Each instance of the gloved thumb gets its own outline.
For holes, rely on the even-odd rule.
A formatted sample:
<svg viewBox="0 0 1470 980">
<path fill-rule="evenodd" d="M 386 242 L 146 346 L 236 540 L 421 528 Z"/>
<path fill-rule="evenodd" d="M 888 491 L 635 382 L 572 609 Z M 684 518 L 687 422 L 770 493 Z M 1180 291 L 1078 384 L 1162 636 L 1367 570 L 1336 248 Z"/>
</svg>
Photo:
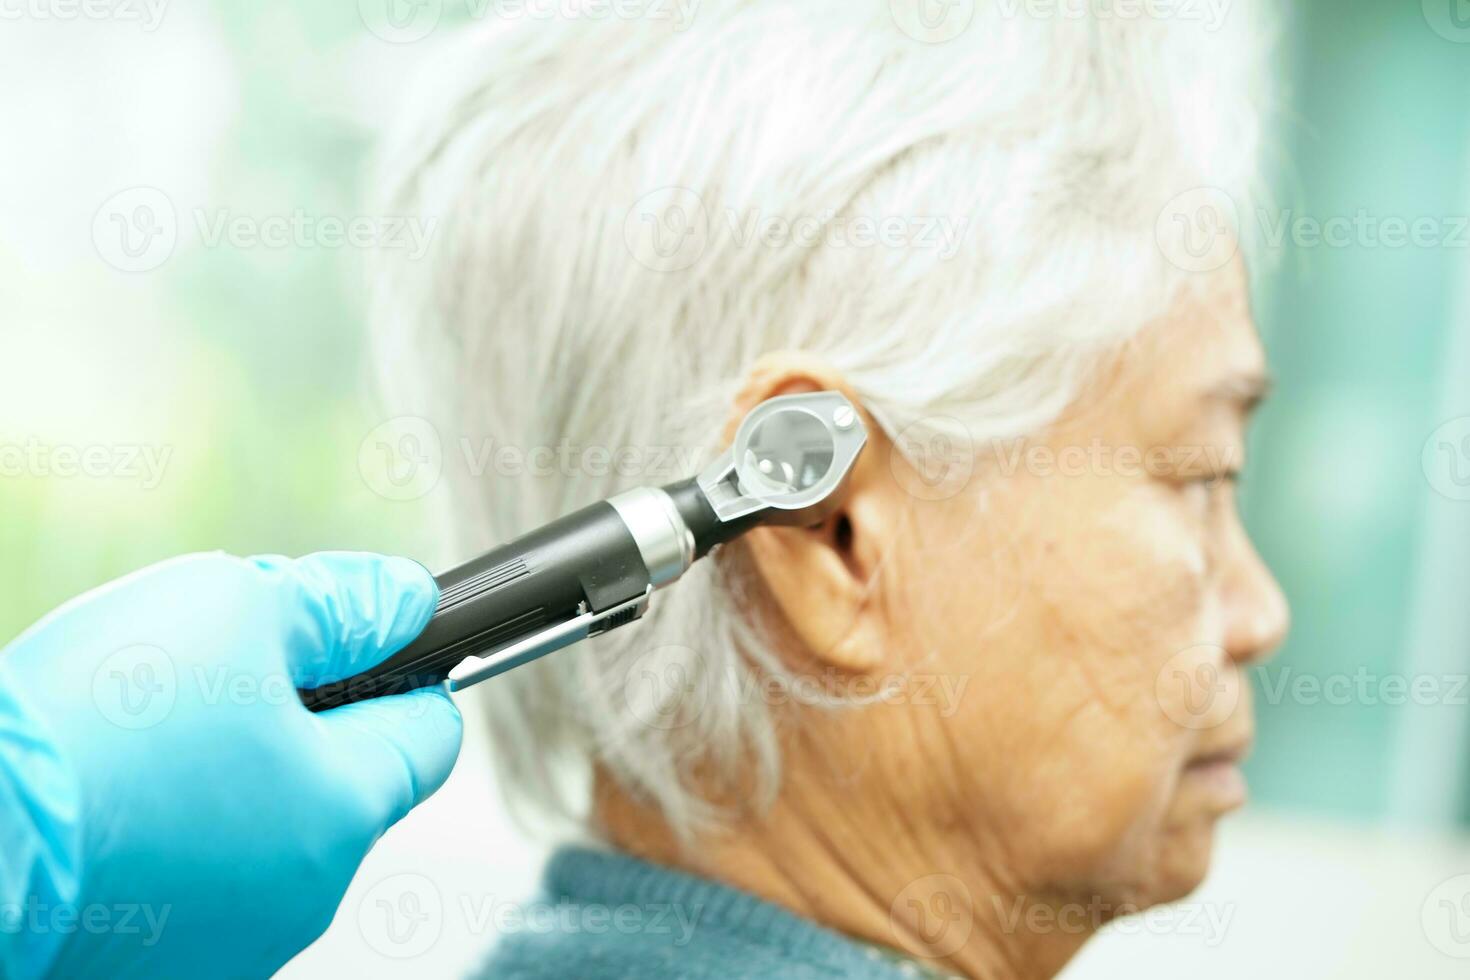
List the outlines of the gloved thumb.
<svg viewBox="0 0 1470 980">
<path fill-rule="evenodd" d="M 345 679 L 381 662 L 416 638 L 430 620 L 438 599 L 438 588 L 432 576 L 423 566 L 408 559 L 353 552 L 320 552 L 295 560 L 273 556 L 258 556 L 250 560 L 261 569 L 280 575 L 294 599 L 287 665 L 298 687 L 310 688 Z"/>
<path fill-rule="evenodd" d="M 256 558 L 255 563 L 288 578 L 299 601 L 293 640 L 289 645 L 290 669 L 298 686 L 311 687 L 342 680 L 376 665 L 414 640 L 430 619 L 439 595 L 431 573 L 413 561 L 368 553 L 317 553 L 300 559 Z M 464 727 L 457 708 L 442 689 L 435 688 L 347 705 L 312 716 L 334 771 L 351 782 L 381 833 L 444 783 L 457 757 Z"/>
<path fill-rule="evenodd" d="M 327 750 L 335 758 L 338 771 L 353 780 L 360 792 L 360 797 L 371 809 L 380 832 L 392 826 L 445 782 L 457 758 L 463 736 L 463 722 L 457 707 L 440 687 L 348 704 L 313 716 L 321 731 Z"/>
</svg>

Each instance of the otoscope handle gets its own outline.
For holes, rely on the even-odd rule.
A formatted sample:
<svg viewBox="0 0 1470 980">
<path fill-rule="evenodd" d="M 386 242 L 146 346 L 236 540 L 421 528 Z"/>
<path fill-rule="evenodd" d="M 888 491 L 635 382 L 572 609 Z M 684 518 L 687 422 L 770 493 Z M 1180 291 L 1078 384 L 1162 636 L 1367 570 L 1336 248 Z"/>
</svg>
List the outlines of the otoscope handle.
<svg viewBox="0 0 1470 980">
<path fill-rule="evenodd" d="M 430 622 L 418 638 L 382 663 L 354 677 L 298 691 L 303 703 L 314 712 L 366 699 L 401 693 L 441 683 L 467 657 L 478 656 L 575 619 L 579 614 L 600 613 L 646 594 L 651 580 L 636 540 L 616 508 L 605 500 L 554 521 L 436 577 L 441 594 Z M 615 617 L 601 628 L 620 625 L 628 619 Z"/>
</svg>

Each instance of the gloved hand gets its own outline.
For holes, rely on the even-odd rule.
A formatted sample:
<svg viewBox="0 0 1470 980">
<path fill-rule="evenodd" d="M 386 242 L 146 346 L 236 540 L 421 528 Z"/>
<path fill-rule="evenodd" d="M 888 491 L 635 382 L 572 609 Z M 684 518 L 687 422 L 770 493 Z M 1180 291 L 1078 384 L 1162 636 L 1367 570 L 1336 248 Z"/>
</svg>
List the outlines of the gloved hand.
<svg viewBox="0 0 1470 980">
<path fill-rule="evenodd" d="M 340 552 L 299 559 L 191 556 L 150 568 L 68 603 L 0 652 L 0 976 L 134 977 L 268 976 L 325 930 L 362 858 L 381 834 L 444 782 L 457 756 L 463 727 L 457 709 L 439 687 L 310 714 L 294 691 L 350 676 L 396 652 L 424 628 L 438 599 L 434 580 L 421 566 L 403 559 Z"/>
</svg>

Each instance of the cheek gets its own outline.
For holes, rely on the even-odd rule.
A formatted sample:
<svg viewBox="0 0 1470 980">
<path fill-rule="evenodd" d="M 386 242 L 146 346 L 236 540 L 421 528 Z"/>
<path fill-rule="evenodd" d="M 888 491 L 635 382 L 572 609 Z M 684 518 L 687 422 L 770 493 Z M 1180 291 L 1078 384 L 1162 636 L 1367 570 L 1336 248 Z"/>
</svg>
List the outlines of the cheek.
<svg viewBox="0 0 1470 980">
<path fill-rule="evenodd" d="M 1075 522 L 1058 586 L 1085 601 L 1069 602 L 1064 594 L 1052 593 L 1057 616 L 1086 622 L 1101 640 L 1141 653 L 1194 636 L 1208 612 L 1207 564 L 1202 536 L 1168 495 L 1168 490 L 1142 483 L 1121 488 L 1115 500 L 1090 512 L 1084 505 L 1073 510 Z"/>
<path fill-rule="evenodd" d="M 1091 481 L 1090 492 L 1075 494 L 1051 525 L 1043 547 L 1048 559 L 1030 578 L 1044 650 L 1058 673 L 1074 675 L 1086 692 L 1110 714 L 1152 732 L 1167 718 L 1159 709 L 1156 694 L 1158 676 L 1176 653 L 1210 638 L 1213 614 L 1203 542 L 1164 490 L 1140 481 L 1099 479 Z"/>
<path fill-rule="evenodd" d="M 905 668 L 963 682 L 955 711 L 924 713 L 936 730 L 930 749 L 964 755 L 933 771 L 956 774 L 938 791 L 950 807 L 1003 838 L 1039 880 L 1112 875 L 1114 869 L 1148 863 L 1139 859 L 1157 843 L 1181 765 L 1196 736 L 1168 719 L 1156 695 L 1157 679 L 1173 653 L 1195 642 L 1207 614 L 1206 566 L 1201 548 L 1156 489 L 1103 480 L 1073 479 L 965 502 L 965 515 L 924 513 L 884 569 L 883 593 L 896 598 L 894 636 L 904 649 Z M 969 548 L 935 547 L 962 534 Z"/>
<path fill-rule="evenodd" d="M 1004 709 L 1014 756 L 1028 759 L 1030 804 L 1021 815 L 1035 819 L 1041 795 L 1053 801 L 1046 817 L 1033 825 L 1038 855 L 1050 874 L 1110 874 L 1109 868 L 1134 866 L 1157 841 L 1175 789 L 1179 769 L 1198 736 L 1176 722 L 1161 701 L 1160 681 L 1175 654 L 1199 642 L 1210 618 L 1206 565 L 1199 541 L 1154 487 L 1097 480 L 1054 509 L 1042 533 L 1035 534 L 1023 602 L 1010 628 L 1022 646 L 1014 652 L 1016 675 L 1006 687 L 1016 694 Z"/>
</svg>

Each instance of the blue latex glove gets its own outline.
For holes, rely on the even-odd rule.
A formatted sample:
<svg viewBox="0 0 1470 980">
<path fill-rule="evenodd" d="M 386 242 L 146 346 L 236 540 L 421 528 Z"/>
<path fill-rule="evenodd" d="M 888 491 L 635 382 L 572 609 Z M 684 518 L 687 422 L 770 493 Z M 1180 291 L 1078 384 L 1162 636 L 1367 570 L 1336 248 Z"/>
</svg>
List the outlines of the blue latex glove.
<svg viewBox="0 0 1470 980">
<path fill-rule="evenodd" d="M 364 855 L 383 832 L 444 782 L 457 756 L 463 729 L 459 713 L 439 687 L 310 714 L 293 692 L 352 675 L 402 648 L 424 628 L 438 599 L 432 576 L 412 561 L 361 554 L 320 554 L 301 559 L 190 556 L 147 569 L 65 605 L 0 652 L 0 977 L 267 977 L 325 930 Z"/>
</svg>

